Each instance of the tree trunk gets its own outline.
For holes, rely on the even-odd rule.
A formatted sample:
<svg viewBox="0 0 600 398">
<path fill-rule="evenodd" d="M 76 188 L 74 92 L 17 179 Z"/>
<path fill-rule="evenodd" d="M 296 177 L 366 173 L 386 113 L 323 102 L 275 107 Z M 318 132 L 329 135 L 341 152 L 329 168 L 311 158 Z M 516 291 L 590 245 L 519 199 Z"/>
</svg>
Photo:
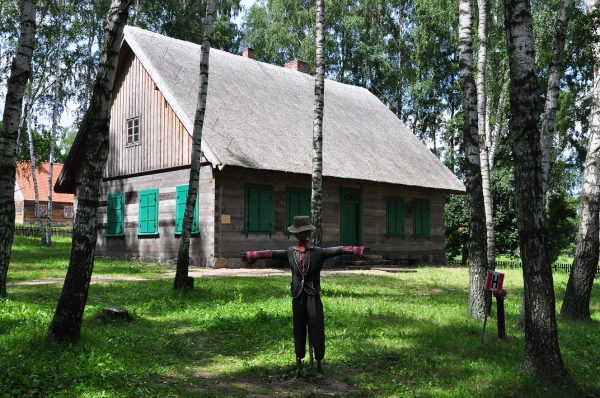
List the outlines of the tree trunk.
<svg viewBox="0 0 600 398">
<path fill-rule="evenodd" d="M 478 52 L 477 75 L 477 94 L 478 126 L 480 159 L 480 163 L 482 178 L 482 185 L 484 204 L 487 242 L 486 240 L 487 265 L 488 269 L 495 270 L 495 233 L 493 215 L 493 201 L 490 176 L 491 172 L 489 164 L 489 148 L 490 142 L 488 142 L 486 132 L 486 105 L 485 76 L 487 52 L 487 0 L 478 0 L 479 19 L 478 34 Z"/>
<path fill-rule="evenodd" d="M 569 384 L 573 382 L 563 362 L 559 348 L 556 321 L 554 288 L 548 248 L 547 233 L 544 220 L 544 197 L 542 187 L 542 167 L 540 135 L 539 128 L 538 87 L 534 61 L 535 56 L 532 24 L 531 7 L 527 0 L 505 0 L 505 22 L 510 70 L 510 105 L 511 109 L 510 132 L 512 136 L 515 177 L 515 196 L 519 238 L 524 282 L 525 320 L 525 342 L 524 369 L 534 377 L 552 384 Z"/>
<path fill-rule="evenodd" d="M 589 127 L 590 132 L 580 202 L 580 216 L 577 247 L 560 313 L 563 318 L 576 320 L 591 321 L 590 308 L 591 293 L 598 263 L 599 243 L 599 233 L 600 159 L 600 71 L 596 65 L 594 72 L 594 88 Z M 599 43 L 593 43 L 594 58 L 597 66 L 600 59 L 600 47 Z M 595 12 L 597 6 L 596 1 L 585 1 L 588 14 Z"/>
<path fill-rule="evenodd" d="M 64 8 L 61 12 L 61 22 L 57 47 L 57 51 L 55 69 L 54 94 L 54 100 L 52 112 L 52 127 L 50 139 L 49 169 L 48 186 L 48 201 L 47 214 L 46 237 L 45 244 L 50 247 L 51 243 L 52 233 L 52 195 L 53 189 L 52 185 L 53 179 L 53 162 L 55 147 L 55 142 L 58 128 L 59 110 L 59 104 L 60 100 L 59 95 L 59 90 L 61 59 L 62 45 L 64 29 L 64 24 L 63 20 L 64 16 Z"/>
<path fill-rule="evenodd" d="M 489 169 L 491 174 L 494 168 L 495 160 L 495 154 L 502 130 L 503 125 L 503 121 L 502 117 L 504 112 L 503 112 L 505 101 L 505 89 L 503 85 L 498 104 L 496 110 L 496 115 L 493 126 L 489 122 L 487 125 L 486 139 L 489 146 L 488 158 L 489 162 Z"/>
<path fill-rule="evenodd" d="M 554 137 L 554 131 L 555 119 L 557 111 L 560 88 L 560 80 L 562 76 L 562 56 L 564 48 L 568 24 L 573 7 L 572 0 L 562 0 L 561 7 L 558 12 L 555 28 L 556 36 L 555 34 L 548 78 L 548 83 L 546 99 L 542 124 L 542 135 L 541 139 L 542 147 L 543 181 L 543 191 L 545 196 L 547 189 L 550 160 Z"/>
<path fill-rule="evenodd" d="M 96 81 L 89 110 L 90 123 L 86 133 L 87 143 L 82 180 L 78 190 L 78 205 L 73 233 L 71 256 L 66 277 L 53 319 L 50 323 L 48 333 L 55 341 L 77 343 L 80 338 L 82 320 L 87 299 L 94 262 L 94 256 L 97 237 L 97 217 L 102 177 L 109 150 L 109 139 L 110 109 L 117 62 L 128 12 L 129 0 L 112 0 L 104 31 L 104 39 Z"/>
<path fill-rule="evenodd" d="M 12 63 L 10 76 L 8 81 L 0 135 L 0 297 L 7 297 L 6 280 L 9 265 L 14 234 L 15 211 L 14 196 L 17 151 L 19 145 L 17 138 L 19 131 L 23 100 L 26 85 L 31 73 L 31 64 L 36 28 L 35 22 L 36 12 L 36 5 L 34 0 L 22 0 L 20 6 L 20 34 L 18 50 Z"/>
<path fill-rule="evenodd" d="M 200 85 L 194 124 L 190 174 L 188 192 L 179 248 L 178 252 L 176 273 L 174 283 L 174 290 L 183 290 L 193 288 L 193 283 L 188 276 L 189 262 L 189 250 L 191 231 L 195 210 L 196 200 L 199 187 L 199 182 L 201 151 L 202 132 L 206 107 L 206 101 L 208 88 L 209 66 L 209 58 L 212 35 L 215 3 L 214 0 L 209 0 L 207 7 L 204 28 L 204 35 L 202 45 L 200 61 Z"/>
<path fill-rule="evenodd" d="M 316 0 L 316 59 L 315 92 L 313 130 L 312 176 L 311 209 L 311 219 L 312 223 L 316 228 L 311 237 L 311 244 L 316 247 L 322 246 L 322 160 L 323 120 L 324 98 L 324 0 Z"/>
<path fill-rule="evenodd" d="M 466 188 L 467 200 L 469 211 L 469 288 L 468 313 L 475 318 L 483 318 L 485 314 L 485 302 L 484 285 L 487 267 L 486 263 L 485 218 L 479 151 L 478 134 L 477 98 L 473 67 L 473 22 L 471 0 L 459 0 L 459 20 L 460 24 L 459 37 L 459 57 L 460 79 L 463 103 Z"/>
<path fill-rule="evenodd" d="M 32 178 L 34 189 L 35 207 L 36 219 L 38 224 L 41 241 L 45 246 L 45 233 L 43 225 L 41 219 L 39 199 L 39 191 L 37 181 L 37 175 L 36 171 L 38 168 L 37 163 L 39 163 L 39 159 L 36 159 L 33 140 L 32 130 L 31 126 L 32 122 L 31 118 L 32 114 L 31 100 L 29 100 L 28 119 L 26 124 L 27 128 L 29 141 L 30 159 Z"/>
<path fill-rule="evenodd" d="M 563 0 L 559 9 L 555 26 L 556 35 L 553 44 L 553 48 L 549 71 L 548 82 L 544 113 L 542 124 L 541 140 L 543 175 L 543 184 L 542 186 L 544 198 L 546 197 L 549 174 L 550 158 L 553 145 L 555 129 L 554 128 L 560 90 L 560 81 L 562 73 L 562 55 L 564 47 L 568 23 L 572 10 L 572 0 Z M 525 322 L 524 303 L 523 301 L 517 321 L 517 326 L 523 329 Z M 581 238 L 582 228 L 587 228 L 581 226 L 582 219 L 580 219 L 580 236 Z M 587 255 L 580 252 L 580 260 Z M 574 273 L 581 273 L 581 268 Z M 582 204 L 584 194 L 582 191 Z M 575 293 L 571 290 L 570 294 Z M 584 243 L 584 247 L 588 244 Z M 588 186 L 588 188 L 595 189 Z"/>
</svg>

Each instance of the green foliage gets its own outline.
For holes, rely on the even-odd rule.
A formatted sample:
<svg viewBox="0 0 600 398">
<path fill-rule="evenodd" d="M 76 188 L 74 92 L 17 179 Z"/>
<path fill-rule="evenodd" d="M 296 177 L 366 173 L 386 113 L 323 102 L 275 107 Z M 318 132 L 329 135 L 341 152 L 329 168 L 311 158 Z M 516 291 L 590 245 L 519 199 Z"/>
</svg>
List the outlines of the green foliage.
<svg viewBox="0 0 600 398">
<path fill-rule="evenodd" d="M 575 251 L 578 225 L 577 220 L 577 208 L 578 204 L 577 200 L 569 196 L 563 191 L 554 194 L 548 195 L 546 207 L 546 225 L 548 232 L 548 238 L 550 257 L 551 262 L 555 262 L 562 253 L 574 255 Z"/>
<path fill-rule="evenodd" d="M 246 28 L 242 42 L 254 48 L 256 53 L 256 58 L 261 61 L 283 66 L 286 62 L 298 59 L 309 63 L 311 72 L 315 73 L 316 67 L 315 18 L 316 13 L 314 3 L 306 0 L 260 0 L 249 9 L 245 24 Z"/>
<path fill-rule="evenodd" d="M 51 141 L 50 131 L 44 129 L 40 131 L 34 130 L 32 132 L 34 151 L 34 156 L 38 157 L 39 161 L 44 162 L 48 162 L 50 153 L 50 139 Z M 18 159 L 21 160 L 30 160 L 29 138 L 27 134 L 22 134 L 19 146 Z M 55 143 L 54 158 L 54 162 L 63 163 L 68 153 L 68 148 L 61 148 L 60 141 Z"/>
<path fill-rule="evenodd" d="M 447 195 L 445 199 L 445 244 L 446 254 L 448 259 L 453 259 L 460 256 L 464 260 L 468 259 L 469 251 L 469 222 L 468 208 L 465 195 Z"/>
<path fill-rule="evenodd" d="M 514 195 L 514 173 L 512 167 L 496 167 L 492 174 L 492 180 L 494 207 L 494 219 L 496 235 L 496 243 L 497 253 L 511 257 L 519 255 L 519 244 L 516 214 L 516 207 Z"/>
<path fill-rule="evenodd" d="M 164 1 L 139 1 L 139 8 L 132 7 L 130 14 L 130 24 L 182 40 L 202 44 L 207 1 L 203 0 L 182 1 L 174 0 L 166 0 Z M 238 15 L 241 10 L 240 0 L 226 0 L 216 2 L 215 14 L 211 44 L 212 47 L 235 53 L 239 52 L 239 45 L 240 33 L 236 24 L 232 22 L 232 18 Z"/>
</svg>

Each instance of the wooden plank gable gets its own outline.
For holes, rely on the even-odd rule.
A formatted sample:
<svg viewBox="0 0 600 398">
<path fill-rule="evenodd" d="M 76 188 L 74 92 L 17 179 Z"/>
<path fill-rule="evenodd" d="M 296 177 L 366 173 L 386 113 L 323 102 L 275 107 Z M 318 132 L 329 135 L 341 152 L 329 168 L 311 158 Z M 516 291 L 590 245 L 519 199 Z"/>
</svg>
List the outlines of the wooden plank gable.
<svg viewBox="0 0 600 398">
<path fill-rule="evenodd" d="M 192 138 L 160 91 L 156 89 L 154 82 L 140 61 L 133 53 L 129 52 L 123 61 L 119 74 L 116 78 L 111 112 L 110 133 L 110 150 L 104 177 L 115 177 L 163 169 L 189 165 Z M 135 124 L 137 128 L 137 141 L 128 137 L 128 129 L 132 129 Z"/>
</svg>

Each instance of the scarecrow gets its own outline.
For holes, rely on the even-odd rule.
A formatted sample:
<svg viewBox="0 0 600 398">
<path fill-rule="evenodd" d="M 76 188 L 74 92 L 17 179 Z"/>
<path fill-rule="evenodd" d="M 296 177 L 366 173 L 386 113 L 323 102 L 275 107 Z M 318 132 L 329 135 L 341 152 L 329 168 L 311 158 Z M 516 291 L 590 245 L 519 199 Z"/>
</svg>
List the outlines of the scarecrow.
<svg viewBox="0 0 600 398">
<path fill-rule="evenodd" d="M 306 334 L 308 326 L 309 343 L 314 349 L 314 354 L 317 361 L 317 372 L 323 373 L 321 365 L 325 350 L 325 341 L 323 307 L 320 297 L 320 273 L 325 261 L 330 258 L 342 255 L 353 255 L 362 257 L 364 252 L 364 246 L 342 246 L 325 248 L 315 247 L 310 247 L 310 236 L 315 227 L 311 225 L 309 216 L 295 216 L 293 225 L 287 230 L 294 235 L 298 241 L 298 246 L 293 246 L 283 250 L 248 251 L 243 254 L 244 259 L 251 264 L 260 259 L 284 260 L 288 262 L 292 272 L 291 290 L 293 315 L 293 331 L 297 364 L 297 375 L 301 374 L 302 360 L 305 356 L 306 346 Z"/>
</svg>

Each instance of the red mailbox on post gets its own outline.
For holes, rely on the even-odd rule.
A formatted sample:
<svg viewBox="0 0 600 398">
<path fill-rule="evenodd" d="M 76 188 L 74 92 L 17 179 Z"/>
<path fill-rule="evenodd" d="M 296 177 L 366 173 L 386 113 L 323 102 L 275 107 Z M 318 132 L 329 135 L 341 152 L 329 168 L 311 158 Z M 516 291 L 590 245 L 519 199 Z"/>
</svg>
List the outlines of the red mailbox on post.
<svg viewBox="0 0 600 398">
<path fill-rule="evenodd" d="M 498 272 L 492 271 L 488 271 L 486 285 L 485 290 L 490 290 L 493 292 L 501 292 L 503 284 L 504 274 Z"/>
</svg>

